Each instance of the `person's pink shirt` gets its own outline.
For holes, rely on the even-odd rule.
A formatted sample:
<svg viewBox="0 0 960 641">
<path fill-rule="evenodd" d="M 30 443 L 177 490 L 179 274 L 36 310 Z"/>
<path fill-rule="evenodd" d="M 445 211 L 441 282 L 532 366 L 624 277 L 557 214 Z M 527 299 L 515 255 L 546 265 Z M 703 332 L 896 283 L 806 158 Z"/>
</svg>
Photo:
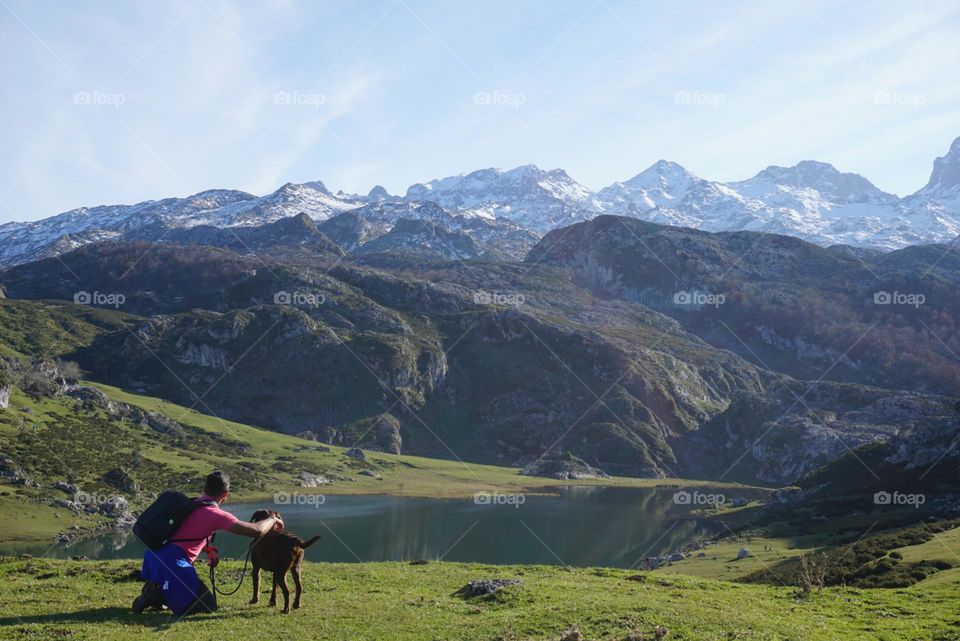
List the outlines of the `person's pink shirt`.
<svg viewBox="0 0 960 641">
<path fill-rule="evenodd" d="M 203 505 L 194 510 L 184 521 L 171 537 L 171 542 L 183 549 L 188 560 L 192 563 L 197 557 L 206 545 L 208 537 L 218 530 L 226 530 L 240 519 L 214 505 Z M 210 501 L 211 497 L 204 495 L 199 499 Z M 183 541 L 175 541 L 175 539 L 188 539 Z"/>
</svg>

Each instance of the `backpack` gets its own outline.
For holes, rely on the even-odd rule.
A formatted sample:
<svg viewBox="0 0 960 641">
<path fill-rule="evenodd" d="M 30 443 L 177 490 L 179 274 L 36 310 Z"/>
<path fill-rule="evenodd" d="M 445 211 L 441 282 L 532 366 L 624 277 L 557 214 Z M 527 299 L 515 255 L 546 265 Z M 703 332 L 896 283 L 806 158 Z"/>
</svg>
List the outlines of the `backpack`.
<svg viewBox="0 0 960 641">
<path fill-rule="evenodd" d="M 205 505 L 216 505 L 211 501 L 200 501 L 190 498 L 179 492 L 169 490 L 160 494 L 156 500 L 140 514 L 132 528 L 133 534 L 145 545 L 150 549 L 156 551 L 169 542 L 193 540 L 195 539 L 174 539 L 170 538 L 189 515 L 196 509 Z"/>
</svg>

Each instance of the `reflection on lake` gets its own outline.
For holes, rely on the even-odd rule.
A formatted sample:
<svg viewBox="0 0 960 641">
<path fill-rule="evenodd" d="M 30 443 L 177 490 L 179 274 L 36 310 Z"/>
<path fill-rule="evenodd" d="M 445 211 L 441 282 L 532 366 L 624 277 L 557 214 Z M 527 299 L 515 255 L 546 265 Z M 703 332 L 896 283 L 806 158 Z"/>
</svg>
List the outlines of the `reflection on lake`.
<svg viewBox="0 0 960 641">
<path fill-rule="evenodd" d="M 634 566 L 641 558 L 674 550 L 706 533 L 706 524 L 673 503 L 674 487 L 634 489 L 589 487 L 571 487 L 549 496 L 521 496 L 519 500 L 490 501 L 487 505 L 467 500 L 430 499 L 383 496 L 326 496 L 321 504 L 289 504 L 276 506 L 285 519 L 287 528 L 305 538 L 318 533 L 324 537 L 307 551 L 308 560 L 344 562 L 431 559 L 498 564 L 563 564 L 581 566 Z M 115 534 L 67 545 L 2 545 L 4 553 L 28 553 L 62 558 L 80 554 L 92 558 L 140 558 L 144 547 L 130 534 Z M 243 558 L 249 539 L 220 532 L 215 543 L 225 557 Z M 257 504 L 228 504 L 224 507 L 246 521 L 257 507 L 271 507 Z"/>
</svg>

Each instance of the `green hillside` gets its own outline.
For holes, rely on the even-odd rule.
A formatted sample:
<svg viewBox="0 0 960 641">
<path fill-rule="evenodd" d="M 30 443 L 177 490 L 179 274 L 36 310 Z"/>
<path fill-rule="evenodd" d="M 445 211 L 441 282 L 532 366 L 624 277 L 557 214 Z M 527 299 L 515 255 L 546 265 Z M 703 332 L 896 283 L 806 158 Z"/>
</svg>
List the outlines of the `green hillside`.
<svg viewBox="0 0 960 641">
<path fill-rule="evenodd" d="M 5 485 L 0 493 L 0 511 L 17 517 L 0 535 L 0 540 L 46 539 L 75 524 L 88 528 L 104 524 L 102 517 L 78 516 L 38 501 L 70 496 L 51 488 L 59 480 L 91 493 L 113 494 L 118 491 L 101 480 L 108 471 L 119 468 L 128 473 L 139 489 L 125 493 L 135 508 L 144 504 L 152 493 L 171 487 L 191 489 L 213 468 L 229 470 L 234 482 L 234 496 L 238 501 L 272 497 L 276 491 L 321 492 L 327 494 L 387 494 L 430 497 L 467 497 L 479 491 L 546 492 L 571 482 L 538 477 L 521 476 L 517 468 L 511 468 L 367 451 L 363 462 L 345 455 L 346 448 L 330 446 L 209 416 L 156 398 L 141 396 L 103 385 L 94 385 L 110 400 L 172 421 L 153 428 L 133 414 L 123 419 L 111 418 L 103 408 L 70 397 L 34 398 L 13 387 L 8 410 L 0 410 L 0 452 L 12 458 L 38 487 Z M 576 481 L 580 483 L 638 487 L 673 483 L 677 480 L 616 478 Z M 325 477 L 333 482 L 315 488 L 299 487 L 297 477 L 303 473 Z"/>
</svg>

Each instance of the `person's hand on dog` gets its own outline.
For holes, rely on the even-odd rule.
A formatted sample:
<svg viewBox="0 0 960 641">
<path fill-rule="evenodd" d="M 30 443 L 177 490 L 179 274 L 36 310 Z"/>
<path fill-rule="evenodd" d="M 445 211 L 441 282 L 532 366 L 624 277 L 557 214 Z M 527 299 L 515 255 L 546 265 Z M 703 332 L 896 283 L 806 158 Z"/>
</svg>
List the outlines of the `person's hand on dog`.
<svg viewBox="0 0 960 641">
<path fill-rule="evenodd" d="M 281 531 L 284 527 L 284 523 L 281 516 L 278 514 L 274 514 L 275 521 L 276 521 L 273 527 L 274 531 Z"/>
</svg>

